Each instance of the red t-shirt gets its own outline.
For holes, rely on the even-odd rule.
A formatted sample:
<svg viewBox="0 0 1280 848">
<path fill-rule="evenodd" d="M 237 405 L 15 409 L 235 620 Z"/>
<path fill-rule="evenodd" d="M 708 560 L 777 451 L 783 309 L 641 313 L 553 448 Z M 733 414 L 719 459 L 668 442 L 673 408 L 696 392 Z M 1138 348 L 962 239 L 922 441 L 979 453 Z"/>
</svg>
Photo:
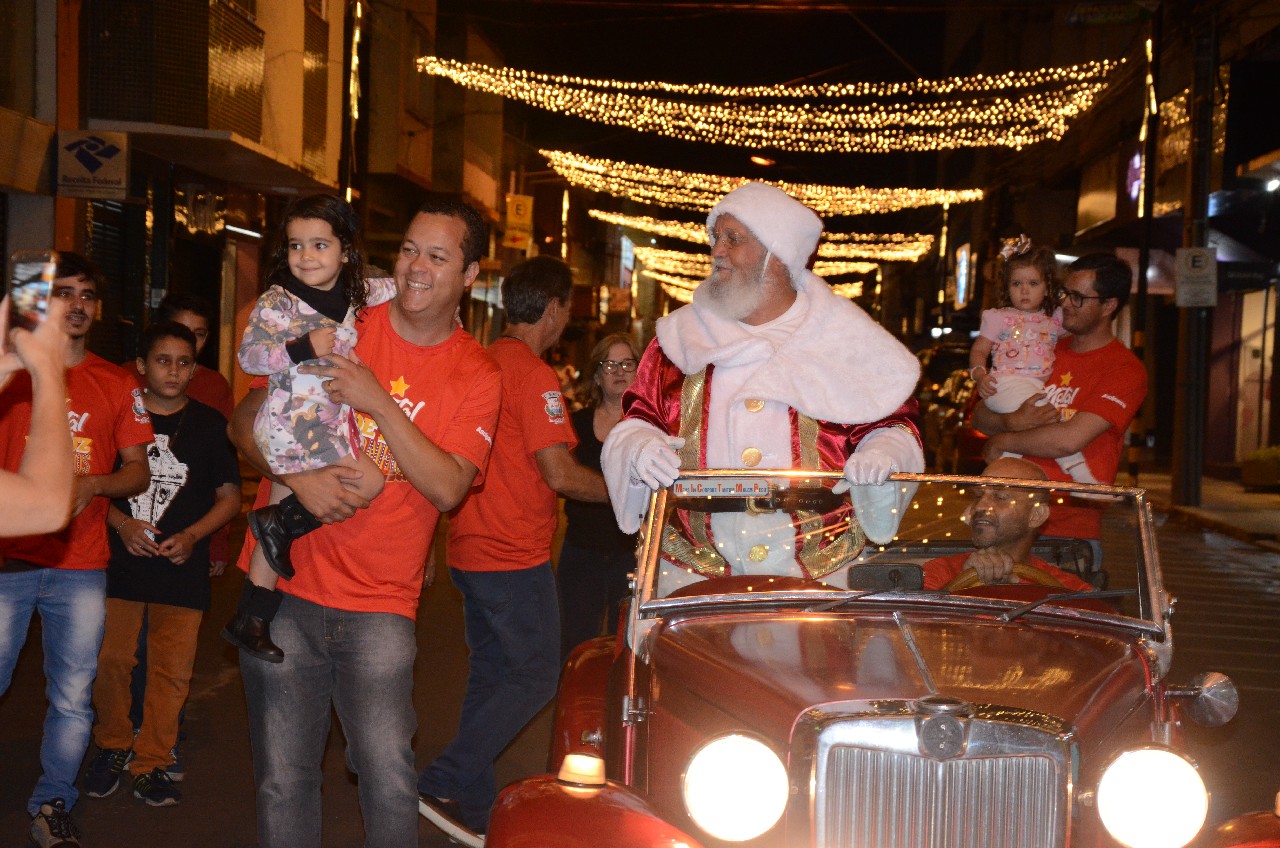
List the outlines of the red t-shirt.
<svg viewBox="0 0 1280 848">
<path fill-rule="evenodd" d="M 536 451 L 563 442 L 571 451 L 578 442 L 563 401 L 560 384 L 555 372 L 522 341 L 509 338 L 497 340 L 488 350 L 502 372 L 502 408 L 493 450 L 493 472 L 481 487 L 475 488 L 449 520 L 449 567 L 467 571 L 507 571 L 534 567 L 549 561 L 551 544 L 557 522 L 557 495 L 544 480 L 536 462 Z"/>
<path fill-rule="evenodd" d="M 1147 374 L 1143 363 L 1117 339 L 1100 348 L 1083 354 L 1072 352 L 1070 338 L 1059 341 L 1056 348 L 1053 372 L 1045 387 L 1049 401 L 1066 421 L 1079 412 L 1090 412 L 1106 420 L 1110 427 L 1084 447 L 1083 454 L 1096 480 L 1109 483 L 1114 482 L 1123 452 L 1125 433 L 1147 394 Z M 1050 537 L 1098 538 L 1100 534 L 1100 514 L 1097 508 L 1055 503 L 1040 535 Z M 1070 480 L 1053 459 L 1026 456 L 1044 469 L 1050 480 Z"/>
<path fill-rule="evenodd" d="M 965 570 L 968 559 L 975 552 L 964 552 L 932 560 L 924 564 L 924 575 L 923 588 L 927 590 L 939 590 Z M 1068 591 L 1091 591 L 1093 587 L 1078 577 L 1054 566 L 1036 557 L 1032 557 L 1029 564 L 1049 574 L 1059 580 Z M 1019 578 L 1016 583 L 1028 583 Z"/>
<path fill-rule="evenodd" d="M 73 441 L 74 471 L 77 476 L 112 474 L 120 450 L 153 441 L 153 430 L 135 380 L 123 369 L 89 352 L 81 363 L 66 370 L 68 416 Z M 106 518 L 110 502 L 108 498 L 97 497 L 59 533 L 0 539 L 0 554 L 38 564 L 73 570 L 105 569 L 109 556 Z M 0 449 L 3 453 L 3 468 L 14 472 L 19 469 L 31 418 L 31 383 L 28 375 L 20 372 L 0 394 Z"/>
<path fill-rule="evenodd" d="M 279 583 L 280 590 L 320 605 L 349 611 L 393 613 L 415 618 L 425 566 L 439 511 L 403 476 L 375 421 L 356 411 L 363 450 L 383 469 L 387 484 L 369 508 L 342 522 L 323 526 L 292 543 L 291 558 L 298 570 L 294 579 Z M 392 329 L 387 303 L 366 309 L 358 325 L 359 338 L 355 351 L 423 434 L 443 451 L 464 457 L 479 469 L 478 481 L 483 478 L 499 413 L 501 381 L 498 369 L 480 344 L 459 326 L 445 342 L 425 348 L 404 340 Z M 238 564 L 246 570 L 254 541 L 248 536 Z M 261 486 L 256 506 L 264 504 L 270 486 Z"/>
</svg>

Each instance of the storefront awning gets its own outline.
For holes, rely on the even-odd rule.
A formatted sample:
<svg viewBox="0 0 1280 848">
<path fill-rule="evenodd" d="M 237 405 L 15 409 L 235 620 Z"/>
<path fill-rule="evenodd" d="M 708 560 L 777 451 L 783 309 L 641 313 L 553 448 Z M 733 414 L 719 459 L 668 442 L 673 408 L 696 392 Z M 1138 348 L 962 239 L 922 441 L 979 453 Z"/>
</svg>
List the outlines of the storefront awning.
<svg viewBox="0 0 1280 848">
<path fill-rule="evenodd" d="M 192 128 L 169 125 L 90 119 L 88 129 L 128 133 L 133 149 L 222 181 L 268 193 L 287 194 L 336 190 L 337 185 L 309 173 L 299 164 L 285 159 L 271 150 L 232 131 Z"/>
</svg>

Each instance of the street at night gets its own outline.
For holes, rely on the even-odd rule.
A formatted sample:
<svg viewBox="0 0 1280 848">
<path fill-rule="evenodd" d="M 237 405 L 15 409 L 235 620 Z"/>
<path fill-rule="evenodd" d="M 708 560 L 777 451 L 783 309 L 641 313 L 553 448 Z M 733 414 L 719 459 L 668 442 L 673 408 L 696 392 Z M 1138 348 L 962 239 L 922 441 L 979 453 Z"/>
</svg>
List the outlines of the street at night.
<svg viewBox="0 0 1280 848">
<path fill-rule="evenodd" d="M 1280 848 L 1280 0 L 0 0 L 0 257 L 8 262 L 0 326 L 0 848 L 359 848 L 698 848 Z M 144 623 L 153 637 L 145 719 L 127 680 Z M 626 637 L 571 652 L 612 619 Z"/>
<path fill-rule="evenodd" d="M 1158 534 L 1167 585 L 1179 599 L 1174 621 L 1175 655 L 1171 679 L 1184 683 L 1201 671 L 1222 671 L 1240 687 L 1240 711 L 1229 725 L 1211 731 L 1189 726 L 1189 750 L 1201 767 L 1212 796 L 1209 824 L 1246 811 L 1270 808 L 1280 780 L 1280 629 L 1280 553 L 1172 519 L 1163 520 Z M 131 797 L 126 786 L 107 799 L 83 798 L 77 809 L 87 840 L 103 848 L 118 848 L 147 843 L 182 845 L 192 848 L 250 848 L 255 845 L 253 788 L 244 699 L 235 653 L 217 634 L 233 605 L 242 576 L 230 573 L 215 582 L 215 605 L 202 624 L 196 672 L 185 721 L 183 805 L 170 809 L 152 809 Z M 418 653 L 415 665 L 415 705 L 420 725 L 414 744 L 420 766 L 442 749 L 453 733 L 465 683 L 466 661 L 460 597 L 445 578 L 425 592 L 418 620 Z M 22 658 L 9 695 L 0 701 L 0 756 L 8 764 L 0 790 L 1 826 L 21 831 L 25 818 L 19 811 L 35 773 L 40 721 L 44 710 L 38 641 L 33 638 Z M 362 834 L 356 786 L 342 759 L 343 741 L 336 722 L 324 761 L 324 848 L 359 848 Z M 499 760 L 500 783 L 545 771 L 552 718 L 548 707 Z M 453 843 L 423 819 L 418 843 L 426 848 L 445 848 Z M 1253 507 L 1280 512 L 1280 495 L 1253 495 Z"/>
</svg>

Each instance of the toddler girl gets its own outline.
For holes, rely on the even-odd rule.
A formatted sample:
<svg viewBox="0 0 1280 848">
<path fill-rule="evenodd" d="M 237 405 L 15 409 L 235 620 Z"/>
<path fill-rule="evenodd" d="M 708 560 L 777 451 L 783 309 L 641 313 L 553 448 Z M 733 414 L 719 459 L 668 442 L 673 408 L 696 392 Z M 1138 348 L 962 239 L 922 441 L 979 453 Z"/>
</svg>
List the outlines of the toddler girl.
<svg viewBox="0 0 1280 848">
<path fill-rule="evenodd" d="M 356 343 L 355 321 L 361 309 L 390 300 L 396 292 L 392 278 L 365 280 L 354 210 L 346 202 L 329 195 L 313 195 L 297 200 L 288 208 L 266 276 L 268 286 L 251 312 L 238 355 L 241 367 L 249 374 L 269 375 L 267 396 L 254 421 L 254 440 L 274 474 L 289 474 L 337 465 L 360 471 L 361 477 L 345 484 L 369 500 L 381 491 L 384 480 L 379 467 L 361 450 L 353 410 L 326 397 L 324 378 L 299 373 L 298 367 L 336 353 L 350 358 Z M 288 553 L 292 541 L 321 525 L 285 486 L 273 482 L 270 506 L 249 512 L 248 525 L 257 542 L 236 615 L 223 631 L 224 638 L 256 658 L 280 663 L 285 655 L 270 639 L 269 626 L 283 597 L 275 587 L 278 577 L 291 578 L 295 574 Z"/>
<path fill-rule="evenodd" d="M 1056 261 L 1052 251 L 1044 247 L 1033 247 L 1023 235 L 1017 243 L 1002 249 L 1001 287 L 997 308 L 982 311 L 980 331 L 970 350 L 970 372 L 986 405 L 994 412 L 1007 413 L 1018 409 L 1025 400 L 1042 392 L 1053 367 L 1055 347 L 1060 337 L 1067 334 L 1061 324 L 1062 312 L 1057 306 Z M 1076 482 L 1097 483 L 1081 452 L 1057 460 L 1059 466 Z"/>
</svg>

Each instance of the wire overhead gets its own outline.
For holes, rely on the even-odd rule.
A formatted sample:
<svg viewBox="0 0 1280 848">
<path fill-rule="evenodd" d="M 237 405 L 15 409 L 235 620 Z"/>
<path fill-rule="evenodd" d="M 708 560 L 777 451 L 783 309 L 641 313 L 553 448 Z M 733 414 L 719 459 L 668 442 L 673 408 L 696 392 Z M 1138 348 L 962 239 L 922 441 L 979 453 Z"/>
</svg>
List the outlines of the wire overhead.
<svg viewBox="0 0 1280 848">
<path fill-rule="evenodd" d="M 1123 62 L 1102 60 L 1066 67 L 906 82 L 866 82 L 756 86 L 638 82 L 550 75 L 427 56 L 417 59 L 419 71 L 451 80 L 465 87 L 521 101 L 552 112 L 690 141 L 800 152 L 878 153 L 984 147 L 1022 148 L 1040 141 L 1062 139 L 1071 121 L 1089 108 L 1108 84 L 1109 75 Z"/>
</svg>

